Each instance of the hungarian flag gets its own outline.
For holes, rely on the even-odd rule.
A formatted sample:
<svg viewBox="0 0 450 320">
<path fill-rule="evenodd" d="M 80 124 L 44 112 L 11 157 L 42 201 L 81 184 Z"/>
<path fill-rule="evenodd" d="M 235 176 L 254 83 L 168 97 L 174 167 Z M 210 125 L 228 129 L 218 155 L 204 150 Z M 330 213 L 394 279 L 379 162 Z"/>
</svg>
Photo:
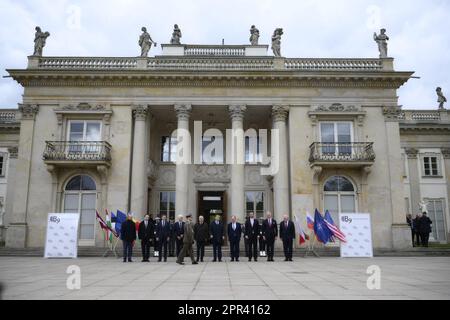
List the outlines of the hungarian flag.
<svg viewBox="0 0 450 320">
<path fill-rule="evenodd" d="M 344 233 L 336 226 L 328 210 L 327 210 L 325 214 L 325 219 L 324 217 L 325 222 L 330 230 L 336 238 L 345 243 L 346 242 L 346 238 Z"/>
<path fill-rule="evenodd" d="M 106 224 L 108 228 L 108 229 L 106 232 L 106 237 L 108 242 L 112 243 L 113 239 L 113 236 L 116 236 L 117 238 L 117 234 L 115 233 L 113 228 L 112 225 L 111 217 L 110 216 L 107 209 L 105 209 L 106 216 L 105 221 L 106 219 Z"/>
<path fill-rule="evenodd" d="M 295 214 L 295 224 L 297 232 L 299 236 L 299 244 L 301 245 L 306 242 L 306 241 L 309 238 L 304 231 L 300 223 L 300 219 Z"/>
<path fill-rule="evenodd" d="M 108 234 L 108 232 L 112 232 L 117 238 L 117 235 L 115 231 L 107 225 L 107 224 L 100 216 L 97 210 L 96 211 L 96 216 L 98 223 L 99 221 L 100 226 L 104 231 L 105 229 L 105 233 Z"/>
</svg>

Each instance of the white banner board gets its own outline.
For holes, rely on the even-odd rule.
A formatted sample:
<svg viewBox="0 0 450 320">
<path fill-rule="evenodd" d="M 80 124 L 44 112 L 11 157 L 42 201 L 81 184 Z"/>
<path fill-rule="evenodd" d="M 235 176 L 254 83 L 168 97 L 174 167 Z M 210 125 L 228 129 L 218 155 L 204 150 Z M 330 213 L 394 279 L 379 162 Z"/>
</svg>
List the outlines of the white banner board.
<svg viewBox="0 0 450 320">
<path fill-rule="evenodd" d="M 79 214 L 67 213 L 49 213 L 47 223 L 47 232 L 44 258 L 77 258 L 78 230 Z"/>
<path fill-rule="evenodd" d="M 340 252 L 342 257 L 346 258 L 355 257 L 373 257 L 372 235 L 370 214 L 339 214 L 339 222 L 340 230 L 345 234 L 347 242 L 345 243 L 341 242 Z"/>
</svg>

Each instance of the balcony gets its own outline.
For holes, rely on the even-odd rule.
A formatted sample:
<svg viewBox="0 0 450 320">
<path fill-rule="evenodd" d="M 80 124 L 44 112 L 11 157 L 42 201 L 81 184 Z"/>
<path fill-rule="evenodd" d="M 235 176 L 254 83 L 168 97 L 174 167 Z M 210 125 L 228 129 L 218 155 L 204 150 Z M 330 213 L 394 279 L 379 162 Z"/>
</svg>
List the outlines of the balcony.
<svg viewBox="0 0 450 320">
<path fill-rule="evenodd" d="M 309 159 L 311 166 L 332 167 L 364 167 L 371 166 L 374 162 L 376 157 L 373 148 L 373 143 L 366 142 L 364 143 L 325 143 L 315 142 L 310 147 L 310 157 Z"/>
<path fill-rule="evenodd" d="M 69 166 L 92 165 L 96 166 L 105 165 L 109 167 L 111 163 L 111 145 L 105 141 L 47 141 L 45 150 L 43 154 L 44 162 L 48 165 L 53 165 L 69 167 Z"/>
</svg>

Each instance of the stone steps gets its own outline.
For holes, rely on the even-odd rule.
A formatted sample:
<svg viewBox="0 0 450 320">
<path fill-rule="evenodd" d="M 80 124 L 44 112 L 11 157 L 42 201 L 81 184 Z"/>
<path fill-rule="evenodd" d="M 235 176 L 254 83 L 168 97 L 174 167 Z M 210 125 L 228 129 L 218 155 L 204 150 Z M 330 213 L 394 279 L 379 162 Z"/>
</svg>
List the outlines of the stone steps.
<svg viewBox="0 0 450 320">
<path fill-rule="evenodd" d="M 374 249 L 374 255 L 377 257 L 408 257 L 439 256 L 450 256 L 450 249 L 440 248 L 412 248 L 405 250 Z M 0 256 L 13 256 L 36 257 L 43 257 L 44 253 L 44 248 L 28 248 L 18 249 L 6 248 L 0 248 Z M 105 253 L 106 249 L 102 248 L 80 247 L 78 250 L 78 257 L 101 257 Z M 318 255 L 322 257 L 339 257 L 340 253 L 338 248 L 317 248 L 315 250 Z M 306 251 L 303 249 L 295 249 L 293 255 L 296 257 L 301 257 L 305 256 Z M 212 247 L 205 247 L 205 254 L 208 258 L 212 256 Z M 137 257 L 141 256 L 140 246 L 137 246 L 132 254 Z M 283 250 L 275 248 L 275 257 L 283 257 Z M 229 257 L 229 248 L 224 246 L 222 252 L 224 257 Z M 121 256 L 122 251 L 119 247 L 117 250 L 118 255 Z M 245 255 L 243 250 L 241 250 L 241 256 L 244 257 Z M 113 255 L 109 251 L 108 256 Z M 308 256 L 313 256 L 310 252 Z"/>
</svg>

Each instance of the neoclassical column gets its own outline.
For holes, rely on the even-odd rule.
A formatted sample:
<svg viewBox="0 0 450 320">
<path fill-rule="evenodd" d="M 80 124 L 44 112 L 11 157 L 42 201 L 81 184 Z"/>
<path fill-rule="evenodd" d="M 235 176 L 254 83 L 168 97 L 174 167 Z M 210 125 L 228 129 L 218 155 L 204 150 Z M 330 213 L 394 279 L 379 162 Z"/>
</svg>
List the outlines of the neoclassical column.
<svg viewBox="0 0 450 320">
<path fill-rule="evenodd" d="M 230 156 L 232 156 L 230 165 L 231 177 L 230 189 L 231 203 L 231 208 L 230 215 L 235 215 L 241 223 L 245 222 L 245 151 L 244 128 L 243 122 L 246 109 L 246 105 L 232 105 L 228 107 L 232 125 L 232 137 L 231 146 L 232 150 Z"/>
<path fill-rule="evenodd" d="M 149 114 L 148 106 L 136 105 L 132 109 L 134 120 L 134 137 L 133 144 L 132 167 L 131 188 L 130 209 L 134 214 L 137 219 L 142 220 L 143 216 L 147 213 L 147 207 L 146 209 L 148 188 L 147 183 L 147 150 L 148 144 L 146 130 L 146 121 Z"/>
<path fill-rule="evenodd" d="M 410 187 L 411 205 L 412 207 L 410 212 L 414 215 L 419 213 L 417 209 L 418 205 L 421 200 L 420 187 L 419 165 L 419 161 L 418 157 L 419 151 L 414 148 L 408 148 L 404 150 L 407 156 L 409 173 L 408 171 L 408 178 Z"/>
<path fill-rule="evenodd" d="M 28 205 L 30 172 L 31 168 L 33 146 L 35 134 L 35 120 L 39 110 L 39 105 L 24 104 L 19 106 L 19 110 L 21 114 L 21 124 L 19 142 L 18 157 L 16 161 L 16 173 L 14 177 L 9 177 L 15 180 L 13 211 L 6 235 L 6 246 L 12 248 L 22 248 L 26 247 L 27 237 L 27 227 Z"/>
<path fill-rule="evenodd" d="M 442 148 L 441 151 L 443 155 L 444 161 L 445 171 L 447 187 L 447 202 L 448 200 L 447 206 L 450 205 L 450 148 Z M 448 234 L 448 237 L 450 237 L 450 230 L 447 230 Z"/>
<path fill-rule="evenodd" d="M 283 214 L 290 214 L 289 209 L 290 208 L 289 201 L 289 185 L 288 166 L 289 162 L 288 157 L 287 120 L 289 113 L 289 106 L 277 105 L 272 107 L 273 129 L 278 131 L 278 135 L 272 133 L 271 144 L 271 155 L 272 161 L 278 162 L 278 169 L 274 176 L 273 184 L 274 200 L 274 217 L 278 222 L 282 221 Z"/>
<path fill-rule="evenodd" d="M 176 184 L 175 188 L 176 194 L 176 202 L 175 207 L 176 215 L 186 215 L 188 208 L 189 165 L 191 164 L 191 142 L 189 130 L 189 121 L 192 108 L 191 104 L 178 104 L 174 106 L 177 118 L 177 148 L 176 171 Z"/>
</svg>

